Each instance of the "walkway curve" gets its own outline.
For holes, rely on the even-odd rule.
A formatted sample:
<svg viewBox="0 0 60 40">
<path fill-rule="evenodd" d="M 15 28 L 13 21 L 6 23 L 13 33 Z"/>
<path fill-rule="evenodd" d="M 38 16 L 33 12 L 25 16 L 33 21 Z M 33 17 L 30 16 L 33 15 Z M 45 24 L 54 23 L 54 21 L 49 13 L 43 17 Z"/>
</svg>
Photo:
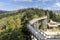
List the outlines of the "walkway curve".
<svg viewBox="0 0 60 40">
<path fill-rule="evenodd" d="M 46 17 L 48 16 L 44 16 L 39 18 L 33 19 L 30 21 L 29 22 L 27 25 L 28 30 L 30 31 L 37 40 L 60 40 L 60 39 L 46 39 L 46 38 L 42 33 L 41 35 L 41 31 L 40 33 L 37 29 L 33 28 L 32 24 L 33 24 L 37 21 L 44 19 L 48 18 Z"/>
<path fill-rule="evenodd" d="M 39 18 L 33 19 L 30 21 L 29 22 L 27 25 L 27 27 L 29 30 L 33 35 L 34 36 L 39 40 L 44 39 L 45 39 L 45 36 L 39 32 L 39 31 L 34 28 L 33 28 L 32 24 L 36 22 L 37 21 L 44 19 L 48 18 L 46 17 L 48 16 L 44 16 Z"/>
</svg>

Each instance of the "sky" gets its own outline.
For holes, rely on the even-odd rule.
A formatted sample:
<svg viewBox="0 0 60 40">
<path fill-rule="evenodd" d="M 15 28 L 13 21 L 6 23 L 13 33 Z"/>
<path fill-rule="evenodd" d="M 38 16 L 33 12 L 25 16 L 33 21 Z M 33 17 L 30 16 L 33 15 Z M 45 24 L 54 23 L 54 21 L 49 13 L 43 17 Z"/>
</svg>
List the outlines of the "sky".
<svg viewBox="0 0 60 40">
<path fill-rule="evenodd" d="M 37 8 L 47 10 L 47 9 L 50 10 L 60 10 L 60 0 L 0 0 L 0 10 L 9 10 L 9 11 L 21 9 L 28 8 Z"/>
</svg>

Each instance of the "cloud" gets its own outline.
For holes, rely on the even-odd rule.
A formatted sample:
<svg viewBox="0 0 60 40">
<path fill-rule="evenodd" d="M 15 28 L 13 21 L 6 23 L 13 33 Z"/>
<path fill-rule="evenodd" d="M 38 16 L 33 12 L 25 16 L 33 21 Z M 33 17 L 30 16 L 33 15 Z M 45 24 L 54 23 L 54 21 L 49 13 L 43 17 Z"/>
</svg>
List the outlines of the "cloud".
<svg viewBox="0 0 60 40">
<path fill-rule="evenodd" d="M 27 8 L 29 7 L 24 6 L 20 6 L 18 7 L 8 9 L 11 10 L 9 11 L 15 10 Z"/>
<path fill-rule="evenodd" d="M 2 6 L 7 5 L 5 3 L 1 2 L 0 1 L 0 6 Z"/>
<path fill-rule="evenodd" d="M 52 10 L 52 8 L 51 7 L 47 7 L 42 9 L 48 10 Z"/>
<path fill-rule="evenodd" d="M 49 10 L 60 10 L 60 2 L 57 2 L 47 7 L 46 7 L 42 9 Z"/>
<path fill-rule="evenodd" d="M 30 6 L 33 8 L 39 8 L 39 5 L 32 5 L 34 6 Z"/>
<path fill-rule="evenodd" d="M 4 8 L 0 8 L 2 10 L 13 11 L 13 10 L 24 9 L 29 7 L 23 6 L 17 6 L 19 7 L 14 7 L 8 8 L 10 7 Z"/>
<path fill-rule="evenodd" d="M 8 3 L 0 2 L 0 6 L 4 6 L 9 4 Z"/>
<path fill-rule="evenodd" d="M 60 7 L 60 2 L 56 2 L 53 6 L 54 7 Z"/>
<path fill-rule="evenodd" d="M 52 1 L 50 0 L 36 0 L 38 1 L 47 2 L 48 1 Z"/>
<path fill-rule="evenodd" d="M 16 9 L 23 9 L 28 7 L 25 6 L 21 6 Z"/>
<path fill-rule="evenodd" d="M 12 0 L 16 2 L 18 1 L 21 2 L 32 2 L 32 0 Z"/>
</svg>

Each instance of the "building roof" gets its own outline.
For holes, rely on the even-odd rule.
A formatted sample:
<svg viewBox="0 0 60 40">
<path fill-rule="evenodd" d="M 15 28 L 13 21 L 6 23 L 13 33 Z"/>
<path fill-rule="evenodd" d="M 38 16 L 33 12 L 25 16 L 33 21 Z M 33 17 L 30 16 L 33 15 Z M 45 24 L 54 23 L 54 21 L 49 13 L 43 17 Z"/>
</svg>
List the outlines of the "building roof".
<svg viewBox="0 0 60 40">
<path fill-rule="evenodd" d="M 50 21 L 48 24 L 49 27 L 58 27 L 57 23 L 51 20 Z"/>
</svg>

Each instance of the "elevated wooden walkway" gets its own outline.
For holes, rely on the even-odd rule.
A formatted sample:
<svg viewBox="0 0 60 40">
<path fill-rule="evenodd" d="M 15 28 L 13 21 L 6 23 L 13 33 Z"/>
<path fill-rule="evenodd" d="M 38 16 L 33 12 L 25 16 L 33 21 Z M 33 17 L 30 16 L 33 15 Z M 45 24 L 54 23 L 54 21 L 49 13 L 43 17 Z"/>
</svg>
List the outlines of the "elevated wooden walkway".
<svg viewBox="0 0 60 40">
<path fill-rule="evenodd" d="M 54 39 L 50 38 L 49 39 L 44 36 L 41 32 L 42 31 L 39 31 L 31 25 L 33 24 L 37 21 L 45 19 L 47 19 L 47 16 L 44 16 L 39 18 L 33 19 L 30 21 L 29 22 L 27 25 L 28 30 L 29 30 L 34 37 L 38 40 L 60 40 L 60 39 L 55 39 L 53 38 Z"/>
</svg>

